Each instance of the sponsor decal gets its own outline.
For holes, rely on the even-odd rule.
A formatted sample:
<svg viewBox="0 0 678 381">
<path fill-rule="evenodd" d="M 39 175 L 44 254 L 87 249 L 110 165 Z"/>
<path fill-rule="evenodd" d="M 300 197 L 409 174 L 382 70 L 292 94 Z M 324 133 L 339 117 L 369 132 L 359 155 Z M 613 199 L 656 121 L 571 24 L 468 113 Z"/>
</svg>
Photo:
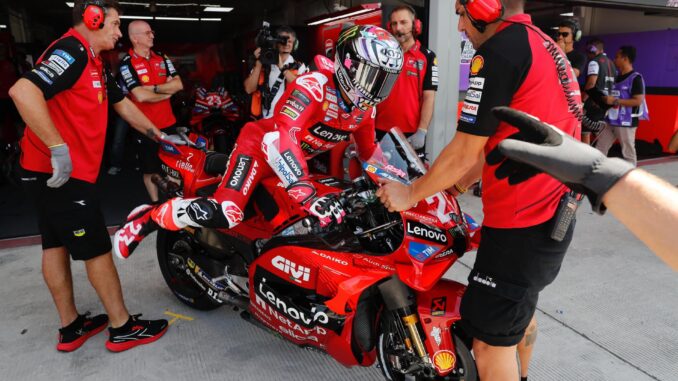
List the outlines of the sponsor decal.
<svg viewBox="0 0 678 381">
<path fill-rule="evenodd" d="M 179 159 L 179 160 L 176 161 L 175 166 L 180 169 L 188 171 L 192 173 L 194 172 L 194 169 L 191 163 L 183 161 Z"/>
<path fill-rule="evenodd" d="M 93 88 L 101 88 L 101 82 L 99 81 L 93 81 L 92 84 Z"/>
<path fill-rule="evenodd" d="M 291 119 L 293 120 L 297 120 L 300 115 L 299 113 L 286 105 L 284 106 L 283 106 L 280 112 L 281 114 L 285 115 Z"/>
<path fill-rule="evenodd" d="M 311 100 L 303 93 L 301 91 L 294 89 L 290 95 L 294 97 L 306 106 L 308 106 L 311 104 Z"/>
<path fill-rule="evenodd" d="M 167 142 L 160 142 L 160 148 L 164 151 L 168 153 L 177 155 L 181 153 L 180 152 L 174 145 L 166 143 Z"/>
<path fill-rule="evenodd" d="M 54 62 L 60 66 L 65 70 L 69 68 L 70 66 L 70 64 L 65 60 L 59 56 L 54 54 L 49 57 L 48 61 Z"/>
<path fill-rule="evenodd" d="M 412 236 L 426 240 L 435 242 L 443 244 L 447 244 L 448 240 L 447 236 L 445 232 L 436 228 L 422 224 L 418 222 L 408 220 L 406 226 L 408 235 Z"/>
<path fill-rule="evenodd" d="M 483 285 L 496 289 L 497 285 L 496 282 L 494 282 L 492 277 L 488 276 L 483 276 L 479 274 L 475 274 L 472 280 Z"/>
<path fill-rule="evenodd" d="M 325 101 L 322 106 L 323 111 L 327 111 L 329 107 L 329 102 Z"/>
<path fill-rule="evenodd" d="M 328 142 L 337 143 L 348 139 L 350 135 L 350 132 L 343 131 L 327 126 L 320 124 L 318 124 L 310 129 L 311 134 L 323 140 Z"/>
<path fill-rule="evenodd" d="M 286 150 L 281 154 L 283 158 L 287 163 L 289 167 L 293 172 L 295 176 L 299 178 L 303 177 L 304 173 L 300 164 L 297 160 L 293 153 L 292 154 L 291 150 Z"/>
<path fill-rule="evenodd" d="M 454 253 L 454 249 L 452 248 L 449 249 L 444 251 L 436 255 L 435 259 L 441 259 L 446 257 Z"/>
<path fill-rule="evenodd" d="M 348 262 L 344 260 L 327 254 L 322 252 L 317 251 L 313 250 L 312 253 L 325 259 L 344 266 L 348 266 L 349 264 Z"/>
<path fill-rule="evenodd" d="M 148 70 L 145 68 L 141 69 L 140 68 L 137 72 L 137 74 L 144 74 L 148 73 Z"/>
<path fill-rule="evenodd" d="M 406 217 L 413 218 L 428 224 L 437 224 L 438 220 L 430 216 L 415 212 L 409 211 L 405 211 L 401 213 Z"/>
<path fill-rule="evenodd" d="M 435 353 L 433 357 L 433 362 L 435 367 L 437 371 L 441 374 L 449 372 L 453 369 L 456 362 L 456 357 L 451 351 L 447 350 L 442 350 Z"/>
<path fill-rule="evenodd" d="M 311 268 L 299 265 L 281 256 L 277 256 L 272 259 L 271 263 L 274 267 L 282 272 L 291 276 L 290 279 L 298 283 L 307 282 L 311 279 L 310 278 Z"/>
<path fill-rule="evenodd" d="M 298 179 L 291 171 L 291 169 L 284 159 L 279 156 L 274 159 L 273 168 L 276 173 L 286 181 L 288 185 L 298 181 Z"/>
<path fill-rule="evenodd" d="M 168 176 L 178 180 L 181 180 L 181 176 L 179 172 L 163 163 L 161 165 L 161 170 Z"/>
<path fill-rule="evenodd" d="M 339 112 L 338 111 L 338 105 L 335 103 L 330 103 L 329 105 L 329 109 L 332 110 Z"/>
<path fill-rule="evenodd" d="M 290 98 L 286 100 L 285 104 L 291 107 L 300 113 L 304 111 L 305 109 L 305 107 L 297 102 L 295 99 L 291 98 Z"/>
<path fill-rule="evenodd" d="M 298 144 L 297 133 L 302 129 L 298 127 L 291 127 L 289 130 L 289 135 L 291 139 L 294 144 Z"/>
<path fill-rule="evenodd" d="M 460 117 L 460 121 L 461 120 L 468 123 L 475 124 L 475 123 L 477 119 L 475 116 L 467 115 L 469 114 L 462 113 Z"/>
<path fill-rule="evenodd" d="M 123 66 L 123 68 L 121 68 L 121 73 L 122 75 L 124 80 L 127 80 L 132 78 L 132 75 L 127 66 Z"/>
<path fill-rule="evenodd" d="M 464 102 L 462 109 L 462 112 L 468 114 L 473 115 L 477 115 L 478 113 L 478 109 L 479 105 L 474 103 Z"/>
<path fill-rule="evenodd" d="M 433 61 L 433 65 L 437 65 L 436 66 L 438 65 L 437 57 L 435 57 Z"/>
<path fill-rule="evenodd" d="M 314 72 L 307 75 L 301 76 L 297 78 L 296 83 L 307 90 L 313 97 L 316 101 L 321 102 L 324 97 L 323 86 L 328 81 L 327 77 L 322 74 L 317 72 Z"/>
<path fill-rule="evenodd" d="M 68 53 L 60 49 L 58 49 L 53 52 L 53 55 L 56 55 L 62 58 L 69 64 L 71 64 L 75 62 L 75 59 Z"/>
<path fill-rule="evenodd" d="M 101 91 L 99 91 L 97 95 L 99 104 L 102 104 L 103 103 L 104 95 L 103 97 L 103 92 Z"/>
<path fill-rule="evenodd" d="M 73 235 L 76 237 L 81 237 L 85 236 L 86 232 L 85 229 L 80 229 L 73 231 Z"/>
<path fill-rule="evenodd" d="M 48 60 L 45 60 L 40 63 L 48 67 L 58 75 L 60 75 L 64 73 L 64 69 L 57 64 Z"/>
<path fill-rule="evenodd" d="M 422 243 L 416 242 L 410 242 L 408 247 L 408 251 L 410 255 L 419 261 L 424 261 L 436 253 L 441 247 L 431 245 L 427 245 Z"/>
<path fill-rule="evenodd" d="M 40 66 L 38 69 L 44 73 L 48 76 L 53 79 L 55 76 L 55 75 L 48 67 L 44 66 Z"/>
<path fill-rule="evenodd" d="M 148 75 L 144 75 L 141 77 L 141 81 L 145 83 L 148 82 L 149 82 L 150 79 Z"/>
<path fill-rule="evenodd" d="M 241 191 L 242 186 L 245 180 L 245 176 L 249 173 L 252 163 L 252 157 L 241 154 L 236 158 L 236 164 L 230 176 L 226 185 L 226 188 L 233 189 L 237 191 Z"/>
<path fill-rule="evenodd" d="M 252 168 L 243 188 L 243 193 L 245 196 L 248 195 L 250 189 L 253 183 L 255 177 L 257 173 L 258 163 L 259 162 L 255 161 L 254 160 Z"/>
<path fill-rule="evenodd" d="M 407 75 L 415 77 L 419 76 L 418 75 L 416 72 L 410 71 L 408 69 L 407 74 Z"/>
<path fill-rule="evenodd" d="M 328 117 L 331 120 L 336 119 L 338 118 L 338 114 L 336 111 L 332 110 L 327 110 L 326 115 L 326 120 L 325 118 L 326 122 Z"/>
<path fill-rule="evenodd" d="M 441 329 L 440 328 L 436 326 L 431 330 L 431 336 L 434 340 L 436 343 L 439 347 L 442 341 L 441 333 Z"/>
<path fill-rule="evenodd" d="M 482 90 L 484 89 L 485 79 L 484 77 L 474 77 L 469 79 L 469 88 L 473 88 L 475 89 Z"/>
<path fill-rule="evenodd" d="M 478 74 L 482 69 L 484 65 L 484 58 L 480 55 L 476 55 L 472 60 L 470 66 L 470 74 L 474 76 Z"/>
<path fill-rule="evenodd" d="M 431 315 L 434 316 L 442 316 L 445 314 L 446 310 L 446 297 L 444 296 L 432 299 L 431 304 Z"/>
<path fill-rule="evenodd" d="M 222 212 L 228 221 L 231 228 L 232 227 L 240 223 L 243 219 L 244 215 L 241 209 L 236 204 L 231 201 L 225 201 L 221 203 Z"/>
<path fill-rule="evenodd" d="M 420 60 L 422 59 L 418 60 L 417 59 L 417 64 L 416 66 L 418 70 L 422 70 L 424 67 L 424 60 Z"/>
<path fill-rule="evenodd" d="M 480 103 L 482 96 L 482 91 L 472 90 L 468 89 L 465 100 L 473 102 Z"/>
<path fill-rule="evenodd" d="M 296 305 L 290 300 L 279 296 L 269 287 L 265 285 L 266 280 L 264 277 L 258 287 L 255 296 L 255 301 L 258 307 L 266 310 L 268 305 L 272 306 L 273 308 L 304 328 L 311 328 L 318 324 L 326 325 L 330 321 L 329 317 L 325 312 L 316 310 L 316 307 L 312 307 L 310 311 L 302 308 Z"/>
<path fill-rule="evenodd" d="M 331 91 L 327 90 L 329 91 L 325 94 L 325 99 L 333 103 L 337 103 L 337 97 L 335 93 L 334 95 Z"/>
</svg>

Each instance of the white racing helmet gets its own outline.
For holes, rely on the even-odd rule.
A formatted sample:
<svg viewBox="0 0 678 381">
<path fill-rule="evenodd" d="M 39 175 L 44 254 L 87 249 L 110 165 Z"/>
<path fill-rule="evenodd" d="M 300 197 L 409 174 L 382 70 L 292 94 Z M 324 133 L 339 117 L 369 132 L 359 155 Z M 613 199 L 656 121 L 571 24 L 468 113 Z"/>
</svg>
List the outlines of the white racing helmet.
<svg viewBox="0 0 678 381">
<path fill-rule="evenodd" d="M 403 65 L 403 53 L 398 42 L 390 33 L 383 29 L 372 25 L 356 25 L 342 31 L 338 39 L 334 66 L 337 83 L 355 106 L 363 110 L 376 105 L 385 99 L 389 94 L 398 77 Z"/>
</svg>

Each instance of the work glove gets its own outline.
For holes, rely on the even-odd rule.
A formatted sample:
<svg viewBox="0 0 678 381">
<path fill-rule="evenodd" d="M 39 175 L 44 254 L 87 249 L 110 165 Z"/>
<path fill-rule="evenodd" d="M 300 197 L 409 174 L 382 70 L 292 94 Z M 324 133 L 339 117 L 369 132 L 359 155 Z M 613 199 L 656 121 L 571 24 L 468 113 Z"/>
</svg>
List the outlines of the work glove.
<svg viewBox="0 0 678 381">
<path fill-rule="evenodd" d="M 298 181 L 287 187 L 288 195 L 294 200 L 301 205 L 304 210 L 314 217 L 318 218 L 321 227 L 326 227 L 334 222 L 341 223 L 346 214 L 336 194 L 330 193 L 325 193 L 321 195 L 311 181 Z"/>
<path fill-rule="evenodd" d="M 177 145 L 185 145 L 187 144 L 185 140 L 180 136 L 176 134 L 169 135 L 162 132 L 160 140 L 168 142 Z"/>
<path fill-rule="evenodd" d="M 495 173 L 498 179 L 508 178 L 509 184 L 516 184 L 542 172 L 548 174 L 562 182 L 574 191 L 587 196 L 595 212 L 603 214 L 606 209 L 602 202 L 603 195 L 625 175 L 634 169 L 633 165 L 623 160 L 615 158 L 608 158 L 599 151 L 574 139 L 560 130 L 525 113 L 505 107 L 497 107 L 493 109 L 495 117 L 518 128 L 520 132 L 500 142 L 498 146 L 499 153 L 492 161 L 496 161 L 500 155 L 508 158 L 501 161 Z"/>
<path fill-rule="evenodd" d="M 424 147 L 426 138 L 427 130 L 419 128 L 416 132 L 407 139 L 414 149 L 417 150 L 423 147 Z"/>
<path fill-rule="evenodd" d="M 47 186 L 53 188 L 59 188 L 69 180 L 73 169 L 68 147 L 66 143 L 63 143 L 49 148 L 51 155 L 51 164 L 53 169 L 52 176 L 46 182 Z"/>
</svg>

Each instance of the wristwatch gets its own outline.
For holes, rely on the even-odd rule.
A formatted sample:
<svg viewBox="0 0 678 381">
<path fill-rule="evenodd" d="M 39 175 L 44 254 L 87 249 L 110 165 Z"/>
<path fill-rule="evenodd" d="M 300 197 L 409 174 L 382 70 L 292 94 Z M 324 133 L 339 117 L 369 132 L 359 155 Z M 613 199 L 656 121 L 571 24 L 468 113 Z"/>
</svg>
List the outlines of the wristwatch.
<svg viewBox="0 0 678 381">
<path fill-rule="evenodd" d="M 153 88 L 153 92 L 157 94 L 158 92 L 158 85 L 154 85 Z"/>
<path fill-rule="evenodd" d="M 615 98 L 612 105 L 615 107 L 618 107 L 620 104 L 620 100 L 617 98 Z"/>
</svg>

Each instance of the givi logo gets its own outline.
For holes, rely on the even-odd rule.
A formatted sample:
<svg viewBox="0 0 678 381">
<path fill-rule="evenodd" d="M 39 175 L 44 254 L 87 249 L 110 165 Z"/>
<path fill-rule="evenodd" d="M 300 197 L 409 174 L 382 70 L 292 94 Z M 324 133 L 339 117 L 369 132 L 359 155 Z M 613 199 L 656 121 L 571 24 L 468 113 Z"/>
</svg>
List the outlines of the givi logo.
<svg viewBox="0 0 678 381">
<path fill-rule="evenodd" d="M 276 256 L 271 262 L 274 267 L 285 273 L 290 275 L 295 282 L 300 283 L 303 281 L 305 282 L 309 281 L 310 277 L 310 268 L 298 265 L 291 261 L 281 256 Z"/>
</svg>

